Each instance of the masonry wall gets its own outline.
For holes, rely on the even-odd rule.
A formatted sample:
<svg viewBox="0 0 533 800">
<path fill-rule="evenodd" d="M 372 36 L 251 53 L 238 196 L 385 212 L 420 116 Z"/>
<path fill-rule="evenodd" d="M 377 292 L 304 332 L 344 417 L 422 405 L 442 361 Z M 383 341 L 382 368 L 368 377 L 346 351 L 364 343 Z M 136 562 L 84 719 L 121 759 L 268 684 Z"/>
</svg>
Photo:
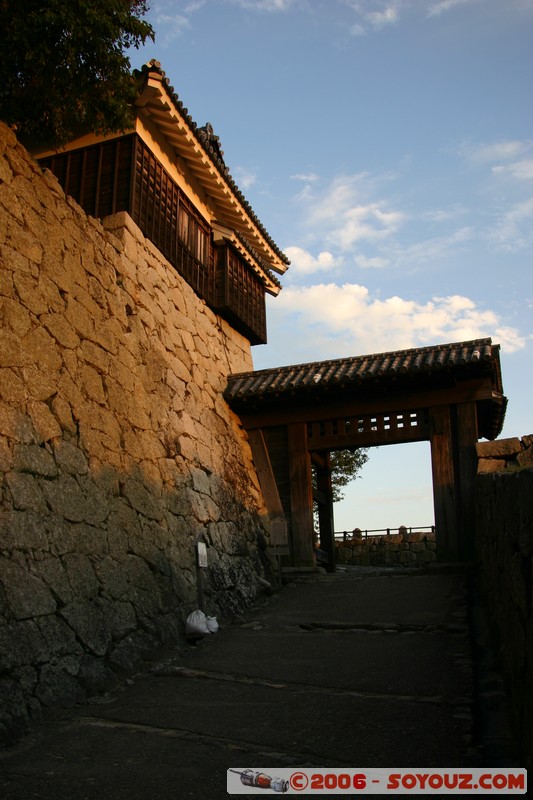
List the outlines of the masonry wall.
<svg viewBox="0 0 533 800">
<path fill-rule="evenodd" d="M 524 767 L 533 768 L 533 486 L 533 436 L 526 436 L 521 439 L 507 439 L 478 444 L 479 467 L 476 485 L 476 549 L 482 595 L 489 614 L 495 647 L 510 697 L 516 737 L 521 747 Z"/>
<path fill-rule="evenodd" d="M 338 564 L 357 566 L 393 566 L 412 567 L 423 566 L 436 561 L 436 543 L 435 534 L 431 532 L 400 532 L 381 536 L 360 537 L 356 536 L 336 543 L 336 556 Z"/>
<path fill-rule="evenodd" d="M 100 222 L 88 217 L 29 156 L 6 127 L 0 123 L 0 741 L 18 734 L 46 707 L 73 703 L 102 689 L 117 673 L 131 671 L 144 655 L 181 637 L 185 618 L 197 605 L 195 542 L 200 534 L 207 538 L 209 566 L 205 572 L 206 611 L 221 615 L 236 612 L 255 598 L 270 575 L 265 551 L 264 508 L 246 437 L 222 397 L 228 373 L 252 369 L 249 343 L 207 308 L 124 213 Z"/>
</svg>

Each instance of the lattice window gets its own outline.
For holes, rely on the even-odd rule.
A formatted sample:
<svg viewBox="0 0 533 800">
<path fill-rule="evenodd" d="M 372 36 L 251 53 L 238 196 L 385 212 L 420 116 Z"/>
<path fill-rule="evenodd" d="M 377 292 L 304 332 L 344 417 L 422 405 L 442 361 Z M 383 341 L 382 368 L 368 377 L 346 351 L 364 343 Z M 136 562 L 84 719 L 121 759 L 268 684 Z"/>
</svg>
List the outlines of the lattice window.
<svg viewBox="0 0 533 800">
<path fill-rule="evenodd" d="M 206 302 L 212 304 L 215 300 L 215 281 L 214 268 L 210 248 L 210 232 L 207 224 L 196 211 L 183 193 L 144 143 L 138 138 L 136 151 L 135 192 L 132 213 L 133 218 L 146 236 L 150 238 L 177 270 Z"/>
<path fill-rule="evenodd" d="M 202 298 L 254 344 L 266 342 L 265 286 L 238 252 L 228 245 L 218 248 L 216 269 L 210 227 L 139 136 L 132 134 L 92 146 L 43 159 L 39 162 L 55 174 L 66 193 L 70 195 L 91 215 L 101 217 L 121 211 L 128 211 L 145 236 L 150 239 L 195 291 Z"/>
<path fill-rule="evenodd" d="M 229 245 L 217 246 L 216 263 L 216 310 L 227 319 L 254 344 L 266 343 L 266 323 L 265 290 L 262 283 L 243 258 Z"/>
<path fill-rule="evenodd" d="M 78 150 L 57 154 L 40 160 L 41 166 L 50 170 L 57 178 L 65 192 L 76 200 L 88 214 L 97 217 L 102 217 L 122 211 L 130 211 L 131 173 L 135 136 L 130 135 Z"/>
<path fill-rule="evenodd" d="M 423 433 L 422 429 L 428 424 L 422 411 L 403 411 L 394 413 L 371 414 L 313 422 L 308 424 L 308 436 L 314 446 L 319 447 L 321 439 L 332 447 L 339 445 L 348 440 L 357 446 L 357 439 L 364 441 L 380 441 L 385 442 L 399 440 L 403 438 L 411 439 Z"/>
</svg>

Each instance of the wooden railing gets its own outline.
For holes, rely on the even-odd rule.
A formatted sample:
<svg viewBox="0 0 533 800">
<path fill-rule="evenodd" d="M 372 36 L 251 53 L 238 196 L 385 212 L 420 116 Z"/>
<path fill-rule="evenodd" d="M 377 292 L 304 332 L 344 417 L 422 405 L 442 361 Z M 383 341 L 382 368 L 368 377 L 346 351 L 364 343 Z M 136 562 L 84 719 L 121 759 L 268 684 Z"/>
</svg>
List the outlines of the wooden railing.
<svg viewBox="0 0 533 800">
<path fill-rule="evenodd" d="M 356 529 L 353 531 L 349 531 L 335 532 L 334 536 L 336 541 L 346 541 L 349 539 L 353 539 L 360 538 L 359 535 L 363 538 L 367 538 L 370 536 L 390 535 L 400 533 L 405 533 L 409 534 L 427 531 L 433 533 L 435 532 L 435 525 L 429 526 L 411 526 L 413 527 L 402 526 L 398 528 L 370 529 Z"/>
</svg>

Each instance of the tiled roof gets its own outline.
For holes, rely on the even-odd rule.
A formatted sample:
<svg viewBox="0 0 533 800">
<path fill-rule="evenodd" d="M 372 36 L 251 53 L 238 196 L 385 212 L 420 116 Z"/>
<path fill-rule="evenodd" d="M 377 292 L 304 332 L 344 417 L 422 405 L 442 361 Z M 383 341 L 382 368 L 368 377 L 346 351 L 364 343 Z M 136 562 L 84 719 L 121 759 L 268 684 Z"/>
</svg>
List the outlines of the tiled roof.
<svg viewBox="0 0 533 800">
<path fill-rule="evenodd" d="M 281 283 L 265 263 L 255 248 L 253 247 L 242 233 L 238 231 L 233 231 L 236 237 L 250 254 L 254 260 L 258 262 L 272 283 L 279 289 L 281 289 Z"/>
<path fill-rule="evenodd" d="M 289 265 L 290 261 L 270 236 L 235 182 L 231 175 L 223 157 L 223 152 L 220 146 L 219 137 L 214 135 L 212 127 L 210 123 L 200 128 L 189 114 L 188 110 L 178 96 L 165 73 L 162 69 L 159 61 L 152 59 L 139 70 L 133 73 L 147 81 L 150 74 L 156 72 L 160 77 L 177 111 L 184 120 L 220 174 L 226 182 L 234 195 L 244 208 L 252 221 L 278 257 L 285 265 Z"/>
<path fill-rule="evenodd" d="M 496 393 L 503 393 L 499 360 L 499 345 L 493 345 L 491 339 L 480 339 L 472 341 L 397 351 L 288 366 L 238 374 L 229 376 L 225 397 L 232 406 L 240 407 L 290 395 L 319 394 L 324 390 L 367 384 L 371 382 L 382 382 L 402 376 L 409 379 L 419 375 L 432 375 L 452 370 L 456 372 L 463 370 L 490 370 L 493 374 L 493 388 Z"/>
</svg>

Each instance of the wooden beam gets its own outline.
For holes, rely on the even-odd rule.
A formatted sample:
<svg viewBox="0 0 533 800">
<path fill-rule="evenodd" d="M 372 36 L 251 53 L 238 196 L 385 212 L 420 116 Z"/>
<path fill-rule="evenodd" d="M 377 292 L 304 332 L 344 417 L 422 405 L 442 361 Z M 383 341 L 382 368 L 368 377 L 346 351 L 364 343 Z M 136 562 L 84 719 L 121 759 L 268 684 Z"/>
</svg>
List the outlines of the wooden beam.
<svg viewBox="0 0 533 800">
<path fill-rule="evenodd" d="M 456 407 L 457 422 L 458 485 L 457 490 L 459 494 L 458 502 L 459 510 L 458 530 L 460 553 L 464 560 L 470 560 L 473 556 L 475 515 L 474 502 L 475 486 L 477 467 L 476 443 L 478 439 L 477 434 L 478 427 L 477 420 L 477 411 L 475 403 L 462 403 Z"/>
<path fill-rule="evenodd" d="M 293 562 L 294 567 L 310 568 L 315 566 L 314 550 L 313 509 L 311 462 L 307 447 L 307 427 L 305 423 L 298 423 L 287 426 L 290 481 L 291 531 Z"/>
<path fill-rule="evenodd" d="M 458 534 L 458 511 L 456 503 L 455 476 L 453 457 L 452 424 L 449 405 L 430 409 L 430 433 L 436 537 L 437 541 L 437 554 L 439 561 L 456 561 L 459 557 Z"/>
<path fill-rule="evenodd" d="M 333 497 L 333 492 L 331 478 L 331 462 L 330 455 L 328 452 L 325 456 L 323 465 L 317 467 L 317 485 L 320 496 L 318 504 L 319 529 L 320 539 L 320 548 L 326 555 L 328 560 L 325 565 L 327 572 L 334 572 L 335 568 L 336 552 L 334 534 Z"/>
<path fill-rule="evenodd" d="M 427 425 L 422 425 L 417 427 L 392 430 L 382 430 L 357 432 L 349 434 L 309 437 L 308 442 L 309 450 L 323 449 L 334 450 L 356 448 L 423 441 L 427 441 L 429 437 L 429 429 Z"/>
<path fill-rule="evenodd" d="M 254 430 L 247 432 L 252 452 L 253 458 L 268 516 L 270 539 L 270 544 L 280 552 L 281 547 L 288 553 L 288 528 L 272 467 L 263 434 L 261 430 Z"/>
<path fill-rule="evenodd" d="M 310 422 L 377 413 L 392 413 L 417 409 L 427 409 L 438 406 L 467 402 L 477 402 L 483 400 L 494 400 L 490 377 L 464 381 L 456 385 L 438 388 L 423 388 L 417 389 L 413 386 L 411 390 L 400 389 L 393 384 L 377 393 L 372 391 L 372 387 L 361 386 L 353 388 L 350 395 L 341 400 L 335 399 L 343 391 L 338 387 L 318 398 L 305 398 L 299 401 L 290 395 L 285 403 L 276 406 L 274 400 L 273 405 L 267 408 L 259 406 L 256 410 L 246 404 L 234 409 L 246 429 L 267 427 L 300 422 Z"/>
</svg>

